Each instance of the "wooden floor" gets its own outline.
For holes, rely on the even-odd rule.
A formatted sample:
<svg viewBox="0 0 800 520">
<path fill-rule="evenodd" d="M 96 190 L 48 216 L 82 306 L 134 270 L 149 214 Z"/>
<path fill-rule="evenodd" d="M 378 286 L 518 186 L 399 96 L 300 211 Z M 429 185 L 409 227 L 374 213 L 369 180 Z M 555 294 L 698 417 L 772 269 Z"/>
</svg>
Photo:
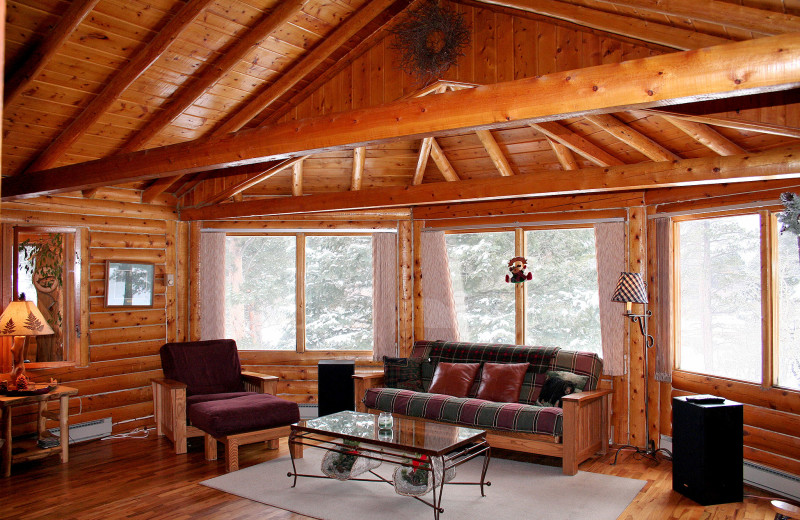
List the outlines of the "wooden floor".
<svg viewBox="0 0 800 520">
<path fill-rule="evenodd" d="M 191 444 L 188 454 L 175 455 L 169 442 L 151 432 L 148 438 L 93 441 L 71 446 L 69 464 L 61 465 L 57 457 L 14 465 L 11 478 L 0 479 L 0 518 L 20 520 L 65 520 L 152 519 L 291 520 L 308 518 L 198 485 L 201 481 L 224 473 L 224 461 L 206 462 L 204 458 L 201 438 Z M 748 498 L 742 503 L 703 507 L 671 490 L 671 463 L 636 460 L 624 451 L 617 466 L 611 466 L 612 455 L 587 461 L 580 466 L 580 470 L 647 480 L 647 485 L 620 518 L 633 520 L 650 519 L 725 519 L 774 520 L 767 500 Z M 240 448 L 240 462 L 243 467 L 280 456 L 288 456 L 286 441 L 282 440 L 280 450 L 267 450 L 264 445 L 251 445 Z M 525 455 L 496 451 L 492 455 L 520 459 Z M 538 463 L 553 463 L 555 461 L 536 457 Z M 759 491 L 746 489 L 745 493 L 766 495 Z"/>
</svg>

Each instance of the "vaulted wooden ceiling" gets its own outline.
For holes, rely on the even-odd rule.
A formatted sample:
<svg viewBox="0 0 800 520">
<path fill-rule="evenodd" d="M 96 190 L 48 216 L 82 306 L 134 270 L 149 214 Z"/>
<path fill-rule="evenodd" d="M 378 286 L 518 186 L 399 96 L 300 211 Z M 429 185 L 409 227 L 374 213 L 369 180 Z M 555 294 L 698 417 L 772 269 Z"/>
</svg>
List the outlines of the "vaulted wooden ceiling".
<svg viewBox="0 0 800 520">
<path fill-rule="evenodd" d="M 730 156 L 727 169 L 739 158 L 758 157 L 765 164 L 782 163 L 774 175 L 795 175 L 785 156 L 797 155 L 800 42 L 795 34 L 775 40 L 772 36 L 800 31 L 800 3 L 784 0 L 725 2 L 718 0 L 579 0 L 443 1 L 442 5 L 462 12 L 471 29 L 471 42 L 462 58 L 437 82 L 426 86 L 398 69 L 390 29 L 421 0 L 185 0 L 23 0 L 7 2 L 3 151 L 3 197 L 81 191 L 85 197 L 97 196 L 99 186 L 116 185 L 141 191 L 142 201 L 180 206 L 186 218 L 229 218 L 282 211 L 242 203 L 301 197 L 309 210 L 386 206 L 470 199 L 458 190 L 422 190 L 424 185 L 488 186 L 482 180 L 501 186 L 499 197 L 599 189 L 587 180 L 599 172 L 617 173 L 633 187 L 659 186 L 652 171 L 712 168 L 713 161 Z M 732 52 L 689 53 L 669 62 L 672 53 L 750 40 L 757 44 Z M 586 80 L 601 101 L 564 89 L 560 103 L 539 101 L 560 95 L 556 80 L 572 87 Z M 537 191 L 531 187 L 552 173 L 571 171 L 572 189 L 556 183 Z M 655 83 L 647 75 L 650 64 L 626 68 L 614 64 L 645 57 L 665 75 Z M 692 102 L 658 109 L 648 108 L 648 96 L 660 103 Z M 635 171 L 650 171 L 650 184 L 634 180 Z M 512 189 L 513 178 L 526 178 L 527 191 Z M 510 88 L 473 87 L 515 81 Z M 627 90 L 626 82 L 653 87 Z M 697 182 L 714 182 L 713 177 L 698 175 Z M 391 190 L 413 187 L 401 197 Z M 345 194 L 349 197 L 323 199 L 326 194 Z M 402 125 L 420 116 L 418 127 Z M 446 116 L 425 118 L 451 107 Z M 691 183 L 691 174 L 678 177 L 681 183 Z M 761 178 L 750 170 L 737 176 Z M 732 87 L 713 79 L 729 77 Z M 577 71 L 600 66 L 595 73 Z"/>
</svg>

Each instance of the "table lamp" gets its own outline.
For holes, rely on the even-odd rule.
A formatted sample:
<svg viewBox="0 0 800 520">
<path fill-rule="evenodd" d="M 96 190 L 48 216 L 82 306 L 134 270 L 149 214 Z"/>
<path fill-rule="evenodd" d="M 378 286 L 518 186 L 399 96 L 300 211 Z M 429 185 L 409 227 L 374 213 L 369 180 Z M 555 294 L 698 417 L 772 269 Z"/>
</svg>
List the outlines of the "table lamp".
<svg viewBox="0 0 800 520">
<path fill-rule="evenodd" d="M 0 316 L 0 336 L 14 336 L 13 345 L 11 349 L 12 359 L 11 384 L 15 385 L 19 376 L 25 374 L 24 363 L 28 336 L 46 335 L 54 334 L 54 330 L 50 327 L 34 302 L 26 301 L 23 293 L 18 300 L 12 301 L 6 308 Z"/>
</svg>

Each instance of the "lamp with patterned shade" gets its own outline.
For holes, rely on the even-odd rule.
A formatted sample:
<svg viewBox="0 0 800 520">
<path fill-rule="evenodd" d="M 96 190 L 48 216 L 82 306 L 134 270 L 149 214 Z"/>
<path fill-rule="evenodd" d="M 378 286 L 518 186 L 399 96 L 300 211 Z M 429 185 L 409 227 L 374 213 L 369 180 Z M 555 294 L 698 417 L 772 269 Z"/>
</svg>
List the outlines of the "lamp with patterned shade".
<svg viewBox="0 0 800 520">
<path fill-rule="evenodd" d="M 656 461 L 658 453 L 663 452 L 665 460 L 672 460 L 672 455 L 670 451 L 665 449 L 655 449 L 655 443 L 650 439 L 649 430 L 649 408 L 648 404 L 649 388 L 649 368 L 647 350 L 654 347 L 654 338 L 648 332 L 648 318 L 652 317 L 652 312 L 647 309 L 648 299 L 646 285 L 640 273 L 622 272 L 613 295 L 610 301 L 626 303 L 626 310 L 624 314 L 633 322 L 638 323 L 645 341 L 644 362 L 644 379 L 645 387 L 644 391 L 645 403 L 645 423 L 646 441 L 645 448 L 629 445 L 624 445 L 617 450 L 613 464 L 616 464 L 619 452 L 625 449 L 631 449 Z M 633 314 L 632 309 L 632 303 L 644 304 L 644 312 L 640 314 Z"/>
<path fill-rule="evenodd" d="M 54 334 L 54 330 L 50 327 L 34 302 L 25 300 L 24 294 L 21 294 L 19 300 L 12 301 L 6 308 L 0 316 L 0 336 L 15 336 L 11 350 L 12 354 L 12 363 L 11 382 L 15 385 L 20 375 L 24 375 L 25 371 L 24 362 L 28 336 L 46 335 Z"/>
</svg>

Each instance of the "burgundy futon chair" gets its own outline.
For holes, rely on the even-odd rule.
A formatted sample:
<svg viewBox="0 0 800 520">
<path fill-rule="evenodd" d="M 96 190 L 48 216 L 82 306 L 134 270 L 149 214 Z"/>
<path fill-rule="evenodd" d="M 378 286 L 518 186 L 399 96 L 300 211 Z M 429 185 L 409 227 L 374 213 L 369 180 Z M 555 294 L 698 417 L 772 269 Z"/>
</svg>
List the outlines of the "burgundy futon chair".
<svg viewBox="0 0 800 520">
<path fill-rule="evenodd" d="M 174 443 L 176 454 L 187 453 L 187 438 L 205 436 L 206 459 L 216 460 L 217 440 L 226 446 L 226 471 L 238 470 L 238 445 L 266 441 L 271 448 L 278 448 L 278 438 L 289 435 L 289 425 L 299 421 L 299 409 L 296 403 L 276 397 L 277 377 L 242 370 L 235 342 L 229 339 L 191 342 L 167 343 L 160 348 L 160 356 L 165 377 L 152 380 L 155 418 L 158 436 L 165 435 Z"/>
</svg>

